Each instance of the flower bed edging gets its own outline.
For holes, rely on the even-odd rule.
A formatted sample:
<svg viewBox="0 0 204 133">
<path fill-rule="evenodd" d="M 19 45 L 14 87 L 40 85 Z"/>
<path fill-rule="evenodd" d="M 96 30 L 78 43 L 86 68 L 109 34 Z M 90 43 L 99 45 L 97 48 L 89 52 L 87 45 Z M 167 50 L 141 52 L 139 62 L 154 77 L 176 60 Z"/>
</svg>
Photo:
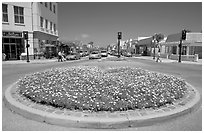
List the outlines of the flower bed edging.
<svg viewBox="0 0 204 133">
<path fill-rule="evenodd" d="M 154 123 L 169 119 L 191 112 L 195 109 L 200 105 L 200 95 L 196 89 L 194 88 L 189 84 L 188 84 L 193 95 L 194 96 L 189 99 L 185 99 L 189 101 L 185 105 L 181 106 L 175 106 L 175 108 L 170 111 L 165 112 L 161 113 L 157 112 L 149 113 L 145 116 L 143 116 L 137 111 L 128 111 L 120 112 L 116 113 L 115 111 L 116 117 L 111 117 L 109 116 L 115 114 L 113 113 L 105 113 L 105 117 L 97 117 L 97 115 L 100 115 L 104 113 L 95 113 L 94 115 L 88 117 L 84 115 L 90 113 L 86 112 L 79 112 L 71 111 L 70 115 L 65 114 L 70 111 L 66 110 L 62 110 L 65 112 L 59 114 L 60 110 L 59 109 L 55 109 L 54 112 L 46 112 L 46 110 L 50 109 L 54 109 L 54 108 L 46 107 L 47 109 L 43 111 L 43 110 L 38 109 L 34 108 L 31 107 L 36 103 L 32 103 L 31 101 L 27 101 L 27 102 L 31 102 L 31 104 L 26 104 L 26 102 L 21 102 L 24 100 L 20 97 L 18 96 L 13 96 L 17 94 L 16 91 L 16 82 L 9 87 L 7 89 L 5 93 L 4 101 L 7 107 L 13 111 L 27 118 L 42 122 L 68 127 L 94 128 L 121 128 L 134 127 L 150 125 Z M 81 113 L 81 116 L 75 116 L 76 113 Z M 137 115 L 131 115 L 132 112 L 132 114 L 137 113 Z M 59 113 L 54 113 L 57 112 Z"/>
</svg>

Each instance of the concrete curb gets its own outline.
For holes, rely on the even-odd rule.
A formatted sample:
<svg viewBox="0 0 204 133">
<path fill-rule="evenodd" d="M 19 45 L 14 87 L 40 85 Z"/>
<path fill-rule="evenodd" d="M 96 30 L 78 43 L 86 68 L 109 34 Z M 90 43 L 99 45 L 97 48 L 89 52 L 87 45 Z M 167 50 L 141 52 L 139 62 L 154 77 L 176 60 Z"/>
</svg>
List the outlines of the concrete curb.
<svg viewBox="0 0 204 133">
<path fill-rule="evenodd" d="M 187 95 L 185 95 L 183 99 L 177 101 L 172 105 L 168 105 L 164 107 L 160 108 L 156 110 L 149 109 L 141 110 L 133 110 L 117 112 L 109 113 L 111 112 L 102 112 L 94 113 L 78 111 L 72 111 L 64 109 L 53 108 L 53 107 L 37 104 L 22 97 L 17 94 L 16 90 L 17 82 L 8 87 L 5 93 L 4 100 L 3 98 L 5 104 L 10 110 L 15 112 L 29 119 L 32 119 L 41 122 L 68 127 L 85 128 L 92 128 L 99 129 L 103 128 L 108 129 L 124 128 L 131 127 L 135 127 L 151 125 L 155 123 L 165 121 L 163 120 L 171 119 L 184 114 L 189 113 L 193 111 L 199 107 L 200 103 L 200 95 L 198 91 L 194 87 L 187 83 L 189 87 L 188 86 L 188 91 Z"/>
</svg>

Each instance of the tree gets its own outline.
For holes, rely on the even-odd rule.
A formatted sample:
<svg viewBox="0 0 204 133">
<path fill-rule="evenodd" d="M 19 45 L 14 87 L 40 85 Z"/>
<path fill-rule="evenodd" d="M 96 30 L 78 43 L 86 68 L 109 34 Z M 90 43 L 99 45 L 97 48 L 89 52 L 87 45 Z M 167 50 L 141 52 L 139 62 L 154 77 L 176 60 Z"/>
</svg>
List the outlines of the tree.
<svg viewBox="0 0 204 133">
<path fill-rule="evenodd" d="M 164 35 L 160 33 L 159 34 L 155 34 L 155 36 L 154 36 L 157 42 L 159 42 L 164 39 Z"/>
</svg>

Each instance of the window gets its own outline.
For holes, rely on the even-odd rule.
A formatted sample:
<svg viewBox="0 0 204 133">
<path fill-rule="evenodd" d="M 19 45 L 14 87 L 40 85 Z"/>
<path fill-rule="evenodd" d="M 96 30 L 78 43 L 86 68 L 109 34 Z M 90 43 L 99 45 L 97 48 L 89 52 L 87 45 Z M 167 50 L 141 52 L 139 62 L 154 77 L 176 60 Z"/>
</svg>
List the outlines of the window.
<svg viewBox="0 0 204 133">
<path fill-rule="evenodd" d="M 56 32 L 56 24 L 54 24 L 54 32 Z"/>
<path fill-rule="evenodd" d="M 40 26 L 43 27 L 43 17 L 40 17 Z"/>
<path fill-rule="evenodd" d="M 48 29 L 48 20 L 46 18 L 45 23 L 45 28 Z"/>
<path fill-rule="evenodd" d="M 53 12 L 56 13 L 55 10 L 55 5 L 53 5 Z"/>
<path fill-rule="evenodd" d="M 14 6 L 14 13 L 15 23 L 25 24 L 24 23 L 24 8 L 22 7 Z"/>
<path fill-rule="evenodd" d="M 8 22 L 8 8 L 7 10 L 8 5 L 6 4 L 2 4 L 2 13 L 3 17 L 2 15 L 3 21 L 4 22 Z"/>
<path fill-rule="evenodd" d="M 52 12 L 52 3 L 50 1 L 50 9 Z"/>
<path fill-rule="evenodd" d="M 177 46 L 172 46 L 172 54 L 177 54 Z"/>
<path fill-rule="evenodd" d="M 186 55 L 187 53 L 187 46 L 182 46 L 182 55 Z"/>
<path fill-rule="evenodd" d="M 50 29 L 52 32 L 52 22 L 50 22 Z"/>
<path fill-rule="evenodd" d="M 47 2 L 45 2 L 45 7 L 47 7 Z"/>
</svg>

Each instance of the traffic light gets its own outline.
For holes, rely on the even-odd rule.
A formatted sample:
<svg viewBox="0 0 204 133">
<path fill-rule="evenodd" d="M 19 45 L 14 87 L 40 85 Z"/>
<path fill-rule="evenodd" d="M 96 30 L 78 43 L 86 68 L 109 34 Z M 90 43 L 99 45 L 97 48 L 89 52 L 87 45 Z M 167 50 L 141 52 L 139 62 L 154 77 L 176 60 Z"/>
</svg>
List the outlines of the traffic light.
<svg viewBox="0 0 204 133">
<path fill-rule="evenodd" d="M 28 38 L 28 31 L 23 31 L 23 36 L 26 41 Z"/>
<path fill-rule="evenodd" d="M 182 40 L 185 40 L 186 38 L 186 30 L 182 30 Z"/>
<path fill-rule="evenodd" d="M 118 39 L 122 39 L 122 32 L 118 32 Z"/>
</svg>

